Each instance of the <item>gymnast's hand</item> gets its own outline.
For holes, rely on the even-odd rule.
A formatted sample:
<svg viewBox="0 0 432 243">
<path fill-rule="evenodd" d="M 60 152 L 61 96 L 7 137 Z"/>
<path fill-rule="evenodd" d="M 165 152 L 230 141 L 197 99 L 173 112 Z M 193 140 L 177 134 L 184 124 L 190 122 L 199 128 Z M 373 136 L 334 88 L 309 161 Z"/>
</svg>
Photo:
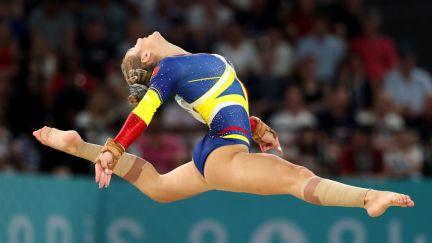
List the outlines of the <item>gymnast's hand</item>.
<svg viewBox="0 0 432 243">
<path fill-rule="evenodd" d="M 110 169 L 108 165 L 112 164 L 114 159 L 112 153 L 108 151 L 104 151 L 106 152 L 101 153 L 97 159 L 95 163 L 95 181 L 100 184 L 99 185 L 99 189 L 100 189 L 105 186 L 106 187 L 108 187 L 110 183 L 112 174 L 112 170 Z"/>
<path fill-rule="evenodd" d="M 102 148 L 100 153 L 98 157 L 95 161 L 95 174 L 96 172 L 95 179 L 98 184 L 99 182 L 99 188 L 108 187 L 110 183 L 112 174 L 115 167 L 120 158 L 125 151 L 124 147 L 111 138 L 108 138 L 105 144 Z"/>
<path fill-rule="evenodd" d="M 269 150 L 273 149 L 277 149 L 280 156 L 283 156 L 283 151 L 280 145 L 280 143 L 277 134 L 273 133 L 269 131 L 266 131 L 264 135 L 261 137 L 262 141 L 259 145 L 262 152 L 266 152 Z"/>
</svg>

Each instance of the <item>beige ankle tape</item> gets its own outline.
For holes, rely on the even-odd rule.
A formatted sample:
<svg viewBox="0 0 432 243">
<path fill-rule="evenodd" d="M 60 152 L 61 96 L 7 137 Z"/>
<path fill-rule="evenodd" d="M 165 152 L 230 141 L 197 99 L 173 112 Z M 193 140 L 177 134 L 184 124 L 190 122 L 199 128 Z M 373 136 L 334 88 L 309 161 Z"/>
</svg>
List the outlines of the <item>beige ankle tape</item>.
<svg viewBox="0 0 432 243">
<path fill-rule="evenodd" d="M 81 148 L 80 148 L 77 156 L 84 159 L 91 161 L 93 164 L 94 162 L 98 156 L 102 148 L 102 146 L 85 142 Z"/>
<path fill-rule="evenodd" d="M 121 157 L 116 165 L 113 170 L 114 173 L 132 183 L 136 182 L 136 181 L 141 173 L 143 167 L 147 162 L 139 157 L 126 153 L 124 153 Z M 85 144 L 81 147 L 77 156 L 84 159 L 91 161 L 93 163 L 99 155 L 102 148 L 102 146 L 94 144 L 88 143 L 83 143 Z"/>
<path fill-rule="evenodd" d="M 303 199 L 311 203 L 319 205 L 328 206 L 355 207 L 364 207 L 365 198 L 366 194 L 369 189 L 362 188 L 351 186 L 327 179 L 323 179 L 319 177 L 312 177 L 305 182 L 301 190 Z"/>
</svg>

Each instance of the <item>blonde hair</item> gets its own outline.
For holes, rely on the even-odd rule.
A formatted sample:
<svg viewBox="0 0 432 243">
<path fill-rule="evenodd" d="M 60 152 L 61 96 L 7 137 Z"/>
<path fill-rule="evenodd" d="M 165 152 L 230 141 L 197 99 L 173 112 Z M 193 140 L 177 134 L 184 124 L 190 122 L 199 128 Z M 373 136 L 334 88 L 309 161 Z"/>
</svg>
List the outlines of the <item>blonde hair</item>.
<svg viewBox="0 0 432 243">
<path fill-rule="evenodd" d="M 126 55 L 123 59 L 121 65 L 121 69 L 124 77 L 126 81 L 129 85 L 131 85 L 136 83 L 144 85 L 148 85 L 151 77 L 152 72 L 154 68 L 155 67 L 149 66 L 147 66 L 142 63 L 139 56 L 137 55 Z"/>
<path fill-rule="evenodd" d="M 154 68 L 153 66 L 147 66 L 142 63 L 138 55 L 126 55 L 123 59 L 121 65 L 121 69 L 124 77 L 129 86 L 129 90 L 130 94 L 128 98 L 133 105 L 137 105 L 144 96 L 147 91 L 150 81 L 151 76 Z"/>
</svg>

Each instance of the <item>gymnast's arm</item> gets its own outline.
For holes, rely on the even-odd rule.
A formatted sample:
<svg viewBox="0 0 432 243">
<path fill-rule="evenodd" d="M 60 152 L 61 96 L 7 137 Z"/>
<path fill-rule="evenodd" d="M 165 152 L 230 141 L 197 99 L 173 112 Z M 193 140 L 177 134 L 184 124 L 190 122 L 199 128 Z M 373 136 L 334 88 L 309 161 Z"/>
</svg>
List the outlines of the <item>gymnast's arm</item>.
<svg viewBox="0 0 432 243">
<path fill-rule="evenodd" d="M 168 58 L 161 61 L 155 69 L 150 80 L 150 87 L 144 96 L 129 115 L 120 131 L 114 139 L 108 139 L 105 145 L 101 151 L 101 155 L 97 160 L 104 157 L 104 161 L 101 160 L 104 169 L 107 167 L 112 170 L 118 160 L 125 151 L 140 135 L 149 125 L 156 111 L 175 89 L 176 85 L 176 80 L 179 80 L 180 70 L 177 63 L 173 60 Z M 112 156 L 112 161 L 110 158 L 105 152 L 109 152 Z"/>
<path fill-rule="evenodd" d="M 144 97 L 132 111 L 126 120 L 121 130 L 114 139 L 114 141 L 122 146 L 126 150 L 139 136 L 149 125 L 154 115 L 157 110 L 161 105 L 163 101 L 158 94 L 158 92 L 156 89 L 150 88 Z"/>
</svg>

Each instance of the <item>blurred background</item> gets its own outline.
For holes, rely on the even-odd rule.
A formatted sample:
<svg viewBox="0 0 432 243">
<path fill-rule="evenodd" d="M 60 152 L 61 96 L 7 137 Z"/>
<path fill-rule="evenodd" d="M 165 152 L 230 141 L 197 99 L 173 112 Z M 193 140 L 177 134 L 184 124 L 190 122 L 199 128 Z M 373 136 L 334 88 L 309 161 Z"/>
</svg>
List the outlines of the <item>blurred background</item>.
<svg viewBox="0 0 432 243">
<path fill-rule="evenodd" d="M 260 117 L 278 131 L 286 159 L 308 167 L 321 176 L 335 177 L 385 185 L 389 180 L 403 187 L 409 185 L 420 195 L 431 194 L 427 178 L 432 175 L 432 82 L 429 71 L 432 67 L 432 35 L 430 30 L 432 2 L 427 0 L 208 0 L 125 0 L 62 1 L 48 0 L 1 0 L 0 5 L 0 169 L 4 187 L 12 185 L 11 180 L 24 180 L 22 187 L 9 190 L 14 195 L 30 183 L 40 183 L 39 178 L 65 183 L 88 179 L 93 172 L 91 164 L 44 147 L 33 139 L 31 132 L 44 125 L 76 130 L 89 142 L 103 144 L 107 137 L 115 136 L 132 108 L 127 101 L 128 92 L 119 67 L 125 51 L 135 44 L 137 38 L 159 31 L 170 41 L 193 53 L 206 52 L 220 54 L 231 60 L 249 92 L 251 114 Z M 131 148 L 130 152 L 150 160 L 162 174 L 190 160 L 194 144 L 207 130 L 172 101 L 163 105 L 149 128 Z M 25 237 L 2 239 L 2 231 L 11 222 L 0 214 L 0 242 L 34 242 Z M 340 242 L 403 242 L 395 235 L 393 240 L 335 241 Z M 406 241 L 420 243 L 429 242 L 424 236 Z M 31 194 L 45 187 L 47 197 L 49 188 L 40 184 Z M 11 200 L 3 210 L 15 210 Z M 217 238 L 213 242 L 250 242 L 247 240 L 221 241 Z M 197 241 L 171 240 L 168 242 L 201 242 Z M 424 216 L 432 216 L 428 209 Z M 128 240 L 111 242 L 139 242 Z"/>
</svg>

